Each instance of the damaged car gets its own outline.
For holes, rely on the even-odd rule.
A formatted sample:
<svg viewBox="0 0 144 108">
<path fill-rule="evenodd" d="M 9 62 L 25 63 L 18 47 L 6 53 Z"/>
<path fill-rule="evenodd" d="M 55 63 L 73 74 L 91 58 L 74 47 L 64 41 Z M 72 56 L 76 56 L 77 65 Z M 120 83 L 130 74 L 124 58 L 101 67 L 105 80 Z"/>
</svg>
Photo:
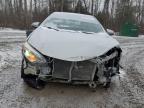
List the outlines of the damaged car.
<svg viewBox="0 0 144 108">
<path fill-rule="evenodd" d="M 122 51 L 120 47 L 119 42 L 112 37 L 112 32 L 108 30 L 105 30 L 98 20 L 94 16 L 81 14 L 62 12 L 54 12 L 45 19 L 41 24 L 37 22 L 31 25 L 36 28 L 32 33 L 27 33 L 28 36 L 26 41 L 22 47 L 22 54 L 23 56 L 21 70 L 21 76 L 26 83 L 31 86 L 37 89 L 43 88 L 47 82 L 55 82 L 75 84 L 87 84 L 92 88 L 96 88 L 96 86 L 100 84 L 107 88 L 110 87 L 112 77 L 119 74 L 119 63 L 121 56 Z"/>
</svg>

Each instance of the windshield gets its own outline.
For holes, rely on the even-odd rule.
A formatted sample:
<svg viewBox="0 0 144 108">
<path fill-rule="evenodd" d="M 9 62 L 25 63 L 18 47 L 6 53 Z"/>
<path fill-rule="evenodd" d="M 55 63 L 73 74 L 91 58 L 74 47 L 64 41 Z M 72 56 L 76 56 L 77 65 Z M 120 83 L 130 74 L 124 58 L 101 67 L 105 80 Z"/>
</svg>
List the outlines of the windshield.
<svg viewBox="0 0 144 108">
<path fill-rule="evenodd" d="M 89 32 L 97 33 L 99 32 L 103 32 L 104 31 L 102 27 L 99 23 L 86 22 L 78 20 L 67 19 L 57 18 L 50 18 L 52 19 L 48 19 L 43 25 L 46 27 L 51 27 L 57 29 L 74 30 L 73 31 Z"/>
</svg>

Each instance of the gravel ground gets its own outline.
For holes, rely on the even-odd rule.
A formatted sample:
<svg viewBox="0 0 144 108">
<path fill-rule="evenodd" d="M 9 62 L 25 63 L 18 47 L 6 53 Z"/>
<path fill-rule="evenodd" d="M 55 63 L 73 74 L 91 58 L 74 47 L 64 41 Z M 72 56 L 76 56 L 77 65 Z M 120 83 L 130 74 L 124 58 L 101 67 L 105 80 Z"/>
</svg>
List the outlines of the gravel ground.
<svg viewBox="0 0 144 108">
<path fill-rule="evenodd" d="M 115 37 L 121 44 L 123 50 L 123 54 L 121 62 L 122 68 L 120 78 L 118 77 L 114 78 L 110 89 L 106 90 L 104 88 L 98 87 L 93 91 L 87 86 L 83 86 L 81 85 L 77 86 L 65 84 L 53 83 L 48 83 L 46 87 L 42 91 L 38 91 L 27 86 L 20 77 L 21 52 L 21 47 L 22 43 L 25 39 L 24 32 L 0 32 L 0 108 L 144 108 L 144 73 L 143 75 L 144 69 L 144 37 L 134 38 L 119 37 Z"/>
</svg>

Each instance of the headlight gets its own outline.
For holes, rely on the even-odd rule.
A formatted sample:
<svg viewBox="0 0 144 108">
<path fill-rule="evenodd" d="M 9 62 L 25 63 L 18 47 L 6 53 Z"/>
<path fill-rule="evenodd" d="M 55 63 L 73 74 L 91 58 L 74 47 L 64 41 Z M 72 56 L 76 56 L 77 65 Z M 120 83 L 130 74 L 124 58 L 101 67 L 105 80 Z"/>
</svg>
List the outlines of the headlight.
<svg viewBox="0 0 144 108">
<path fill-rule="evenodd" d="M 46 61 L 44 57 L 37 51 L 33 48 L 26 42 L 23 46 L 22 49 L 23 54 L 29 62 L 34 63 L 46 63 Z"/>
<path fill-rule="evenodd" d="M 28 51 L 30 50 L 25 50 L 24 53 L 25 57 L 31 62 L 36 62 L 37 60 L 36 54 L 35 56 L 32 52 Z"/>
</svg>

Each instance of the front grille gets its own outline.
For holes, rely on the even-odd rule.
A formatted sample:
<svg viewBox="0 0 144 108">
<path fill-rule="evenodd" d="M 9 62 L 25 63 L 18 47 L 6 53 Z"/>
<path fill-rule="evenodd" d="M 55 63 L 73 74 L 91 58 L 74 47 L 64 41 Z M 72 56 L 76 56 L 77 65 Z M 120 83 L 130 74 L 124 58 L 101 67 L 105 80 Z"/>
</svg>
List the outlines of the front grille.
<svg viewBox="0 0 144 108">
<path fill-rule="evenodd" d="M 91 80 L 92 75 L 94 71 L 95 64 L 89 61 L 82 61 L 80 62 L 76 62 L 76 64 L 78 64 L 73 67 L 71 75 L 72 75 L 71 78 L 73 80 Z M 67 79 L 68 81 L 69 77 L 69 74 L 70 68 L 72 64 L 72 62 L 60 60 L 59 59 L 55 59 L 54 62 L 54 66 L 53 77 L 63 79 Z"/>
</svg>

